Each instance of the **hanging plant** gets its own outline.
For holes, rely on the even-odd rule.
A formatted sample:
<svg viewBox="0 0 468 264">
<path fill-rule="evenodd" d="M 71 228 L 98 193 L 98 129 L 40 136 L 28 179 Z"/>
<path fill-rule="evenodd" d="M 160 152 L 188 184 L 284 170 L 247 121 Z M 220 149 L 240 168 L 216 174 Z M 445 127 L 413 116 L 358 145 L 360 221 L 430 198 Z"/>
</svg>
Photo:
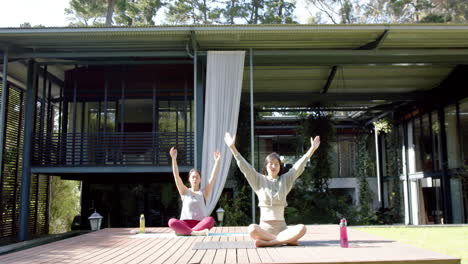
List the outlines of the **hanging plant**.
<svg viewBox="0 0 468 264">
<path fill-rule="evenodd" d="M 388 134 L 392 131 L 393 123 L 391 119 L 387 118 L 382 118 L 384 119 L 380 119 L 375 122 L 373 122 L 373 124 L 376 129 L 378 133 L 383 132 L 387 134 Z"/>
<path fill-rule="evenodd" d="M 316 151 L 310 160 L 312 169 L 310 182 L 312 182 L 313 189 L 319 192 L 325 192 L 328 188 L 328 183 L 331 177 L 331 166 L 330 153 L 332 150 L 331 142 L 335 141 L 335 130 L 333 121 L 331 119 L 331 115 L 325 112 L 317 111 L 307 117 L 303 122 L 302 131 L 299 132 L 303 136 L 304 142 L 304 150 L 310 147 L 310 137 L 320 136 L 320 146 Z M 306 176 L 304 180 L 308 177 Z"/>
<path fill-rule="evenodd" d="M 372 201 L 372 192 L 369 187 L 368 178 L 374 176 L 374 165 L 370 156 L 367 146 L 367 142 L 369 135 L 365 134 L 357 137 L 357 153 L 356 166 L 357 176 L 359 184 L 359 191 L 360 213 L 360 219 L 362 224 L 369 224 L 373 223 L 374 219 L 374 213 L 371 207 Z"/>
</svg>

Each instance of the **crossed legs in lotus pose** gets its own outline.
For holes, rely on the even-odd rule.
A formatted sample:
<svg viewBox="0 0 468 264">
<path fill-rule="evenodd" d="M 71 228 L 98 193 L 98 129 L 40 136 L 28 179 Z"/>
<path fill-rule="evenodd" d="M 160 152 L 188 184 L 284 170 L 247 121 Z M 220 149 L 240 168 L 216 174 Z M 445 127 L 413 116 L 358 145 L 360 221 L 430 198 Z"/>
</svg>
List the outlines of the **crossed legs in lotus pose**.
<svg viewBox="0 0 468 264">
<path fill-rule="evenodd" d="M 302 224 L 296 225 L 297 226 L 288 227 L 286 230 L 282 231 L 276 236 L 266 231 L 256 224 L 251 224 L 248 228 L 248 232 L 250 236 L 255 240 L 256 247 L 262 247 L 282 245 L 286 244 L 287 245 L 291 245 L 298 246 L 298 241 L 301 237 L 305 235 L 306 231 L 306 227 Z"/>
</svg>

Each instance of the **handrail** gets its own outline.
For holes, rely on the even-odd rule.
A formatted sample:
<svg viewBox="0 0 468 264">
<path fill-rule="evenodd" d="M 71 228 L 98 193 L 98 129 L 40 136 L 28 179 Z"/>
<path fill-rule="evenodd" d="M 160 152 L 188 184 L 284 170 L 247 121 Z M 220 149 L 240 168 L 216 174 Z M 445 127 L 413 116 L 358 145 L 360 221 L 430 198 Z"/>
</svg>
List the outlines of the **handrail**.
<svg viewBox="0 0 468 264">
<path fill-rule="evenodd" d="M 90 166 L 103 165 L 107 166 L 116 165 L 139 165 L 170 166 L 170 162 L 169 149 L 173 146 L 178 149 L 178 164 L 190 166 L 193 165 L 194 155 L 194 132 L 123 132 L 96 132 L 94 133 L 56 133 L 40 136 L 36 133 L 33 137 L 32 156 L 32 166 Z"/>
</svg>

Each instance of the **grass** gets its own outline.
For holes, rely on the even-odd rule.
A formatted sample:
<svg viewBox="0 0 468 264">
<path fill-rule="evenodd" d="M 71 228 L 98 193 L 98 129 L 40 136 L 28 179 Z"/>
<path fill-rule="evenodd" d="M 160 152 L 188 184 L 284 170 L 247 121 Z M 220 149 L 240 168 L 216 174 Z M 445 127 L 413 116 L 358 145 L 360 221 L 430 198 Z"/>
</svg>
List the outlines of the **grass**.
<svg viewBox="0 0 468 264">
<path fill-rule="evenodd" d="M 427 249 L 450 256 L 460 258 L 462 264 L 468 264 L 468 226 L 456 227 L 448 227 L 444 226 L 436 227 L 403 227 L 364 227 L 354 228 L 356 229 L 386 238 L 399 241 L 400 242 Z"/>
</svg>

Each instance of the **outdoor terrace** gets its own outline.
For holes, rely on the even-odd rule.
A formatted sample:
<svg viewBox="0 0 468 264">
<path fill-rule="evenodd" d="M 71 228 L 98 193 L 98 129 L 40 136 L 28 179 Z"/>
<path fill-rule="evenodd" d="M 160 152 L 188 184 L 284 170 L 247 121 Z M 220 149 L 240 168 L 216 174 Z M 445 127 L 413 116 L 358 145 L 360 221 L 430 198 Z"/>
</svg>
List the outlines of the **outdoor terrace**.
<svg viewBox="0 0 468 264">
<path fill-rule="evenodd" d="M 372 235 L 358 230 L 348 229 L 350 248 L 340 248 L 338 226 L 334 225 L 307 226 L 307 233 L 300 241 L 300 246 L 294 247 L 289 246 L 265 248 L 255 248 L 251 239 L 245 232 L 247 227 L 216 227 L 211 230 L 210 236 L 175 236 L 169 228 L 147 228 L 147 234 L 136 234 L 137 228 L 110 228 L 13 253 L 0 256 L 0 263 L 368 263 L 412 263 L 422 264 L 427 263 L 454 264 L 461 263 L 459 259 Z"/>
</svg>

